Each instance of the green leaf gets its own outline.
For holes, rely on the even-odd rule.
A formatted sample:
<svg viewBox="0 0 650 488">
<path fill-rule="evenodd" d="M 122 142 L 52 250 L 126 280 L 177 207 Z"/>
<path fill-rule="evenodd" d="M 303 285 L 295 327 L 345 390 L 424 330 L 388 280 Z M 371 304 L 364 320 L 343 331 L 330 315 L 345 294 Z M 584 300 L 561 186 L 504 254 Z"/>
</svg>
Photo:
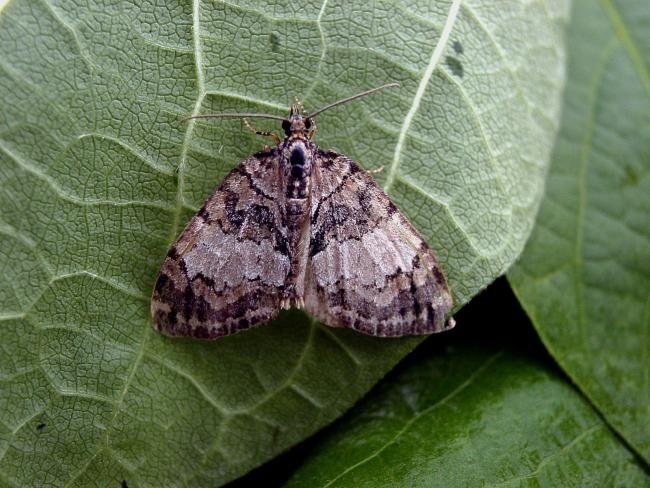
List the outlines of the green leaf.
<svg viewBox="0 0 650 488">
<path fill-rule="evenodd" d="M 536 357 L 535 345 L 522 334 L 530 326 L 526 320 L 502 312 L 514 308 L 512 303 L 503 303 L 490 288 L 479 308 L 472 302 L 472 315 L 462 314 L 467 329 L 445 341 L 430 340 L 384 381 L 362 402 L 318 439 L 301 466 L 294 473 L 285 487 L 427 487 L 488 486 L 492 487 L 539 486 L 647 486 L 650 478 L 591 406 L 548 362 Z"/>
<path fill-rule="evenodd" d="M 650 34 L 646 1 L 594 2 L 576 1 L 570 32 L 570 67 L 562 126 L 554 156 L 538 225 L 520 262 L 509 275 L 516 292 L 551 354 L 612 425 L 646 460 L 650 460 L 650 385 L 649 381 L 650 303 L 648 280 L 650 273 L 650 117 Z"/>
<path fill-rule="evenodd" d="M 265 144 L 235 121 L 181 122 L 186 114 L 222 111 L 259 111 L 283 114 L 294 95 L 300 96 L 308 109 L 389 81 L 399 81 L 402 87 L 327 113 L 319 120 L 319 145 L 345 153 L 369 169 L 386 166 L 378 178 L 437 251 L 460 306 L 500 274 L 516 259 L 533 225 L 559 115 L 564 61 L 562 1 L 549 6 L 516 1 L 495 10 L 488 1 L 459 7 L 460 2 L 354 4 L 346 0 L 319 2 L 123 2 L 12 0 L 0 13 L 0 303 L 0 481 L 11 486 L 113 486 L 125 479 L 129 486 L 214 486 L 238 476 L 316 431 L 345 411 L 417 343 L 417 339 L 379 340 L 314 324 L 303 313 L 285 313 L 269 326 L 212 343 L 169 339 L 152 332 L 148 309 L 151 287 L 169 245 L 219 180 L 236 164 Z"/>
</svg>

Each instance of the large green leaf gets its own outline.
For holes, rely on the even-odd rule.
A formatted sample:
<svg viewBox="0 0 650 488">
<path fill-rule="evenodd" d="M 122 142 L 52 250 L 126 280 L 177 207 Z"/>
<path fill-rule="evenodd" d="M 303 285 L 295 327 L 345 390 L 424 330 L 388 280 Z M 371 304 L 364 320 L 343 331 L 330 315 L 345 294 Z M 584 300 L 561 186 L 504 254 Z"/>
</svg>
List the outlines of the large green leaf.
<svg viewBox="0 0 650 488">
<path fill-rule="evenodd" d="M 472 303 L 471 331 L 442 344 L 429 341 L 416 353 L 418 357 L 390 376 L 340 422 L 312 449 L 303 465 L 294 473 L 287 486 L 292 487 L 482 487 L 647 486 L 650 478 L 594 409 L 548 362 L 536 357 L 535 344 L 523 334 L 529 326 L 526 320 L 502 311 L 516 308 L 491 290 L 479 309 Z"/>
<path fill-rule="evenodd" d="M 440 255 L 459 306 L 505 270 L 519 253 L 533 224 L 559 116 L 564 73 L 563 2 L 547 5 L 513 0 L 495 9 L 490 1 L 454 2 L 318 2 L 123 2 L 12 0 L 0 16 L 0 270 L 0 480 L 11 486 L 112 486 L 125 479 L 129 486 L 213 486 L 238 476 L 330 422 L 354 402 L 418 341 L 380 340 L 322 327 L 299 313 L 287 313 L 266 327 L 212 343 L 168 339 L 153 332 L 148 314 L 150 289 L 169 245 L 222 176 L 265 142 L 245 131 L 238 122 L 184 123 L 181 118 L 189 113 L 242 110 L 283 114 L 293 95 L 300 95 L 308 108 L 390 81 L 399 81 L 402 87 L 322 115 L 318 142 L 353 157 L 367 168 L 386 167 L 379 179 Z"/>
<path fill-rule="evenodd" d="M 594 3 L 585 0 L 576 2 L 570 33 L 570 65 L 563 120 L 538 225 L 519 264 L 509 275 L 515 290 L 545 343 L 554 357 L 609 421 L 637 451 L 650 461 L 650 289 L 650 73 L 650 20 L 647 0 Z"/>
</svg>

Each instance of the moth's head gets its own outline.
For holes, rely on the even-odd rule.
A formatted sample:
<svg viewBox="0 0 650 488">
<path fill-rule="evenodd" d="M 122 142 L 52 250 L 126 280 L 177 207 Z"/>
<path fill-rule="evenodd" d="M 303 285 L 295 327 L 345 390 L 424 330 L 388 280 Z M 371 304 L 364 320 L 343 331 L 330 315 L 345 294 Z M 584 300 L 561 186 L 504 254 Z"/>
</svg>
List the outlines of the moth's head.
<svg viewBox="0 0 650 488">
<path fill-rule="evenodd" d="M 304 109 L 302 103 L 296 98 L 290 109 L 289 117 L 283 121 L 282 126 L 286 136 L 292 136 L 300 138 L 308 138 L 311 130 L 314 125 L 313 120 L 304 113 Z"/>
</svg>

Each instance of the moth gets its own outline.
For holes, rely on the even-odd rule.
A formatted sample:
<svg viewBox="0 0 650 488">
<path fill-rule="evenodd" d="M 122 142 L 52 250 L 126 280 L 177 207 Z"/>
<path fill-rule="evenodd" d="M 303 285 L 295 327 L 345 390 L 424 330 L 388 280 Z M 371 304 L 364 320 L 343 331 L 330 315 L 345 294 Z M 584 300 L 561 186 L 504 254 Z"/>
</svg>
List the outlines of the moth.
<svg viewBox="0 0 650 488">
<path fill-rule="evenodd" d="M 452 307 L 452 299 L 446 279 L 431 249 L 368 172 L 344 155 L 319 148 L 313 141 L 316 130 L 315 118 L 326 110 L 397 85 L 393 83 L 375 88 L 335 102 L 307 115 L 298 101 L 292 105 L 288 117 L 263 114 L 241 114 L 227 113 L 195 116 L 194 118 L 242 118 L 250 129 L 261 135 L 273 137 L 277 144 L 254 154 L 234 168 L 217 187 L 169 250 L 156 281 L 151 304 L 154 327 L 166 335 L 213 339 L 232 334 L 269 321 L 282 309 L 293 307 L 304 309 L 316 319 L 329 326 L 350 328 L 372 336 L 393 337 L 434 333 L 453 327 L 455 321 L 445 319 Z M 249 117 L 281 120 L 284 139 L 272 132 L 255 131 L 248 122 Z"/>
</svg>

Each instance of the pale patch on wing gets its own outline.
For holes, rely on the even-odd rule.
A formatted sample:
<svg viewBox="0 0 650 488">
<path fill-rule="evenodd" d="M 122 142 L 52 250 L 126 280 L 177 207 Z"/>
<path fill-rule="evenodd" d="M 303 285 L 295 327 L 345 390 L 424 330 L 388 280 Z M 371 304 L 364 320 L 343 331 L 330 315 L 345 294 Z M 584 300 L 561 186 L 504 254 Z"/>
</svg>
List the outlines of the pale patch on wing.
<svg viewBox="0 0 650 488">
<path fill-rule="evenodd" d="M 199 239 L 192 249 L 184 255 L 184 259 L 188 275 L 191 279 L 200 274 L 214 281 L 214 291 L 220 292 L 239 285 L 241 282 L 258 280 L 269 285 L 280 287 L 284 284 L 289 264 L 288 256 L 277 254 L 274 259 L 267 259 L 275 254 L 272 243 L 266 240 L 259 243 L 252 241 L 238 241 L 236 236 L 226 234 L 217 226 L 206 229 L 210 234 L 209 239 Z"/>
</svg>

